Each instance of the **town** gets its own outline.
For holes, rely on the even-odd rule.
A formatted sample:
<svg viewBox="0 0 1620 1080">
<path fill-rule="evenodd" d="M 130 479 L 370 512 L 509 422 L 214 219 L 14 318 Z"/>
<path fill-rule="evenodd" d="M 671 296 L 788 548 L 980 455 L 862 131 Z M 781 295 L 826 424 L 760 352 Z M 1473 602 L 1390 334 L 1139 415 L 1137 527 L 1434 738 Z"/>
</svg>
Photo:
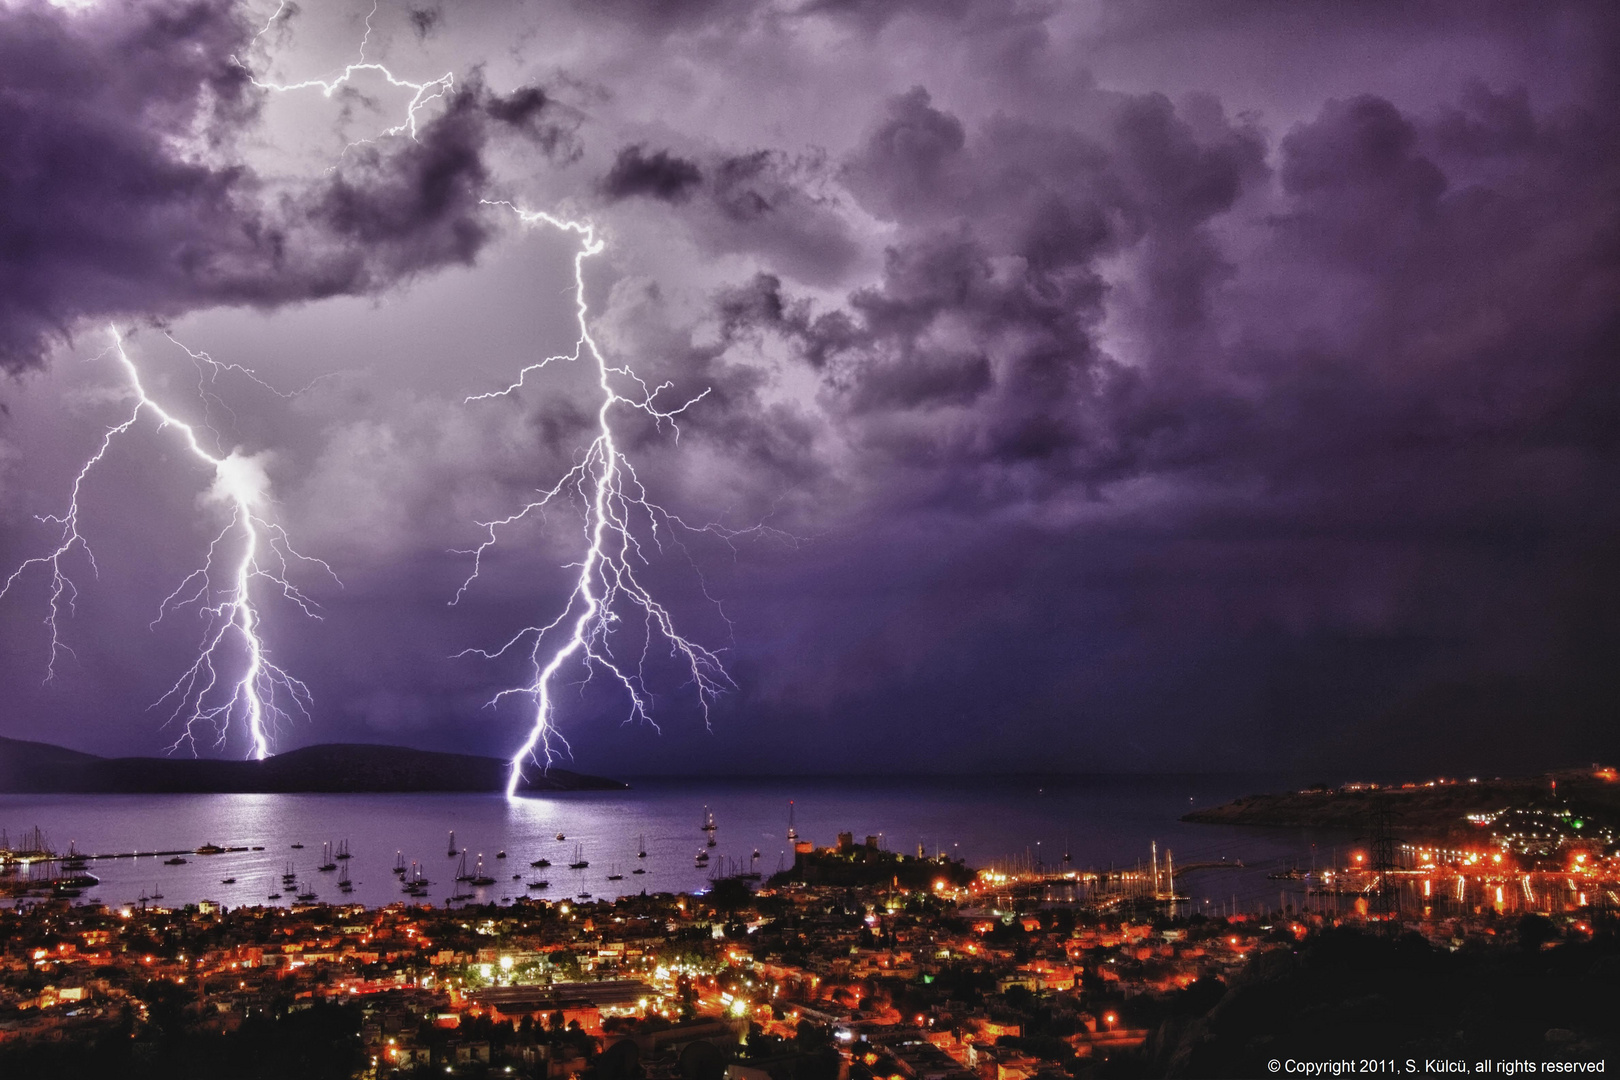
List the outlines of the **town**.
<svg viewBox="0 0 1620 1080">
<path fill-rule="evenodd" d="M 1241 995 L 1268 981 L 1316 978 L 1301 958 L 1354 946 L 1376 967 L 1387 949 L 1417 950 L 1471 985 L 1489 986 L 1494 964 L 1589 963 L 1598 989 L 1565 979 L 1584 1004 L 1547 999 L 1557 1017 L 1530 1016 L 1535 1036 L 1577 1056 L 1602 1054 L 1616 996 L 1615 855 L 1585 843 L 1557 880 L 1538 870 L 1539 890 L 1496 890 L 1486 878 L 1518 879 L 1478 853 L 1423 849 L 1404 889 L 1385 882 L 1357 852 L 1336 873 L 1347 902 L 1210 916 L 1187 913 L 1167 872 L 1122 888 L 1069 871 L 975 871 L 947 858 L 894 854 L 846 833 L 826 849 L 801 842 L 794 870 L 761 883 L 721 877 L 702 895 L 645 894 L 595 902 L 536 901 L 467 907 L 304 905 L 224 909 L 217 905 L 110 907 L 45 897 L 0 912 L 0 1071 L 8 1075 L 130 1075 L 487 1076 L 601 1080 L 986 1080 L 1171 1074 L 1213 1066 L 1221 1032 L 1210 1011 L 1243 1014 Z M 1416 891 L 1411 882 L 1436 878 L 1439 859 L 1463 886 Z"/>
</svg>

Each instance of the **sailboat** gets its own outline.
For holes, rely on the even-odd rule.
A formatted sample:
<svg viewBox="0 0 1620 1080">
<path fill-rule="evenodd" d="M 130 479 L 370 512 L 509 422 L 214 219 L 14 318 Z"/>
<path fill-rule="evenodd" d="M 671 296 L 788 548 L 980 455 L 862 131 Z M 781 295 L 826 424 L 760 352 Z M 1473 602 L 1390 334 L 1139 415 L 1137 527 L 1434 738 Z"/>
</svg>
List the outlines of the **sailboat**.
<svg viewBox="0 0 1620 1080">
<path fill-rule="evenodd" d="M 610 881 L 621 881 L 624 875 L 619 871 L 616 863 L 611 866 L 611 871 L 607 878 Z"/>
<path fill-rule="evenodd" d="M 351 858 L 346 838 L 340 842 L 338 850 L 334 857 L 338 860 L 347 860 Z"/>
<path fill-rule="evenodd" d="M 410 871 L 403 887 L 403 891 L 413 896 L 421 896 L 431 884 L 425 877 L 420 866 L 413 860 Z"/>
<path fill-rule="evenodd" d="M 402 850 L 396 852 L 396 863 L 393 869 L 394 873 L 399 876 L 403 876 L 407 871 L 406 864 L 403 855 Z"/>
<path fill-rule="evenodd" d="M 643 833 L 639 838 L 639 842 L 638 859 L 643 859 L 647 858 L 647 853 L 645 845 L 645 838 Z"/>
<path fill-rule="evenodd" d="M 455 881 L 460 882 L 465 882 L 470 880 L 472 876 L 467 870 L 466 850 L 464 848 L 460 854 L 460 860 L 458 864 Z"/>
<path fill-rule="evenodd" d="M 582 845 L 577 843 L 576 846 L 574 861 L 569 864 L 570 869 L 583 869 L 589 866 L 588 860 L 584 859 L 582 853 Z"/>
<path fill-rule="evenodd" d="M 549 888 L 549 881 L 545 880 L 536 880 L 528 883 L 528 888 L 532 890 L 544 890 Z"/>
<path fill-rule="evenodd" d="M 350 879 L 348 866 L 346 863 L 342 868 L 338 881 L 338 886 L 341 892 L 348 893 L 352 891 L 353 885 Z"/>
<path fill-rule="evenodd" d="M 455 834 L 452 829 L 449 833 L 449 841 L 447 855 L 449 857 L 454 857 L 458 854 L 456 846 Z"/>
<path fill-rule="evenodd" d="M 323 843 L 323 864 L 318 867 L 318 872 L 328 872 L 337 870 L 337 864 L 332 857 L 331 845 L 330 841 Z"/>
<path fill-rule="evenodd" d="M 474 873 L 469 880 L 472 885 L 480 887 L 492 885 L 495 883 L 495 879 L 484 872 L 481 852 L 477 857 L 476 868 Z"/>
</svg>

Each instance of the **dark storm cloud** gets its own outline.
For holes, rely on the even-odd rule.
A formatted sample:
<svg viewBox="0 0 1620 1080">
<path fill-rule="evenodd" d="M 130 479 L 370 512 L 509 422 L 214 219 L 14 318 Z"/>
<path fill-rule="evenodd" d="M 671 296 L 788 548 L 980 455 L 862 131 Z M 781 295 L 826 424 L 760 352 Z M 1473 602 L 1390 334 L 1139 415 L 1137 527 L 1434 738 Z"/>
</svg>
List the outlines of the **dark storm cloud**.
<svg viewBox="0 0 1620 1080">
<path fill-rule="evenodd" d="M 1475 731 L 1482 747 L 1508 745 L 1536 730 L 1547 759 L 1615 747 L 1604 720 L 1620 697 L 1597 654 L 1616 639 L 1610 620 L 1594 619 L 1571 575 L 1612 583 L 1620 412 L 1620 241 L 1612 193 L 1620 188 L 1620 131 L 1605 101 L 1613 82 L 1606 62 L 1563 73 L 1552 97 L 1475 80 L 1436 101 L 1404 106 L 1374 91 L 1329 99 L 1277 132 L 1226 112 L 1216 94 L 1125 94 L 1086 84 L 1045 117 L 995 113 L 969 124 L 920 86 L 888 100 L 841 167 L 847 191 L 894 229 L 879 278 L 832 305 L 799 289 L 787 267 L 771 267 L 716 295 L 713 317 L 725 341 L 782 340 L 817 374 L 836 426 L 859 449 L 863 481 L 883 492 L 878 520 L 962 514 L 959 574 L 1004 567 L 1003 588 L 1072 589 L 1044 625 L 1077 648 L 1092 636 L 1130 650 L 1136 669 L 1186 680 L 1178 692 L 1099 661 L 1082 677 L 1021 627 L 937 632 L 938 620 L 885 619 L 872 644 L 904 626 L 941 650 L 886 690 L 861 682 L 870 665 L 848 654 L 804 661 L 802 675 L 834 698 L 812 707 L 797 674 L 753 704 L 822 716 L 948 710 L 964 699 L 1033 724 L 1041 695 L 1082 724 L 1086 699 L 1117 715 L 1175 717 L 1203 708 L 1210 754 L 1243 755 L 1264 744 L 1268 761 L 1369 760 L 1378 739 L 1441 768 L 1457 731 Z M 1080 581 L 1038 552 L 1053 544 L 1084 564 L 1152 562 L 1153 577 L 1125 570 Z M 1009 508 L 1029 518 L 1087 522 L 1015 536 L 967 521 Z M 936 538 L 927 529 L 900 556 L 928 563 Z M 1108 612 L 1140 607 L 1156 592 L 1161 610 L 1122 622 Z M 1586 34 L 1564 27 L 1576 55 L 1595 55 Z M 826 633 L 856 610 L 830 602 Z M 1334 719 L 1331 726 L 1302 735 L 1304 716 Z M 1399 32 L 1387 18 L 1364 24 L 1387 36 Z M 1585 30 L 1613 39 L 1602 13 Z"/>
<path fill-rule="evenodd" d="M 641 196 L 677 203 L 688 197 L 692 189 L 702 182 L 702 173 L 697 164 L 662 149 L 647 154 L 644 144 L 633 144 L 619 150 L 611 168 L 601 181 L 600 188 L 609 199 L 615 200 Z"/>
<path fill-rule="evenodd" d="M 413 139 L 397 138 L 353 148 L 330 176 L 294 186 L 272 185 L 235 159 L 234 139 L 253 119 L 263 96 L 234 57 L 245 52 L 253 31 L 237 8 L 221 3 L 167 0 L 142 6 L 108 5 L 74 13 L 32 2 L 0 12 L 0 347 L 0 366 L 13 371 L 31 366 L 84 319 L 131 315 L 166 316 L 218 304 L 273 305 L 378 289 L 439 265 L 470 262 L 491 233 L 478 203 L 486 173 L 483 156 L 490 125 L 518 128 L 550 152 L 565 144 L 567 129 L 552 122 L 548 100 L 536 90 L 494 97 L 473 81 L 452 94 Z"/>
<path fill-rule="evenodd" d="M 875 452 L 931 463 L 942 487 L 961 489 L 956 467 L 1035 465 L 1037 483 L 1077 479 L 1094 484 L 1141 467 L 1138 457 L 1153 451 L 1114 414 L 1138 389 L 1141 373 L 1106 355 L 1096 341 L 1106 290 L 1100 262 L 1129 252 L 1142 261 L 1151 301 L 1173 330 L 1199 320 L 1206 293 L 1224 272 L 1204 227 L 1211 218 L 1230 209 L 1246 185 L 1264 181 L 1263 144 L 1255 131 L 1226 123 L 1208 104 L 1201 134 L 1162 97 L 1101 94 L 1082 106 L 1099 115 L 1094 131 L 997 118 L 973 137 L 920 86 L 893 100 L 844 167 L 845 183 L 871 212 L 899 223 L 902 237 L 888 249 L 880 283 L 854 291 L 843 308 L 818 314 L 780 295 L 780 279 L 762 276 L 749 292 L 723 297 L 720 318 L 731 326 L 749 318 L 792 339 L 837 395 Z M 1027 495 L 1021 484 L 999 488 L 1011 499 Z M 937 413 L 927 426 L 913 423 L 920 410 Z"/>
</svg>

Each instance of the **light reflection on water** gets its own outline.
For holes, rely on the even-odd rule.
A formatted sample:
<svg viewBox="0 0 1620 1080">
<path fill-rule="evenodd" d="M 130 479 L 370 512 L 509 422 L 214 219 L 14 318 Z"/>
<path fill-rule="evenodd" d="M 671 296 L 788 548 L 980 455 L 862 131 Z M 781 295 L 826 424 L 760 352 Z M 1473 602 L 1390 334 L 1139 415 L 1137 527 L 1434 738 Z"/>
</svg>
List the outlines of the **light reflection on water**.
<svg viewBox="0 0 1620 1080">
<path fill-rule="evenodd" d="M 82 897 L 118 905 L 161 891 L 165 907 L 209 899 L 232 906 L 266 903 L 280 888 L 288 863 L 322 901 L 380 905 L 405 899 L 393 870 L 397 852 L 422 864 L 433 885 L 422 899 L 439 906 L 452 892 L 458 859 L 447 856 L 450 830 L 472 869 L 479 853 L 495 885 L 473 891 L 481 902 L 526 895 L 553 899 L 701 889 L 724 857 L 726 870 L 753 865 L 766 876 L 793 860 L 786 838 L 788 801 L 795 800 L 798 834 L 820 845 L 832 844 L 840 831 L 882 836 L 886 848 L 907 853 L 944 850 L 977 866 L 1020 860 L 1060 864 L 1066 849 L 1077 868 L 1129 867 L 1147 860 L 1150 840 L 1174 851 L 1177 864 L 1244 860 L 1247 871 L 1212 870 L 1188 874 L 1177 885 L 1200 899 L 1258 900 L 1299 885 L 1268 880 L 1263 872 L 1293 860 L 1308 866 L 1314 841 L 1322 866 L 1344 837 L 1313 836 L 1302 830 L 1258 830 L 1184 824 L 1176 819 L 1189 809 L 1284 785 L 1280 778 L 1206 777 L 1087 777 L 1040 780 L 1017 778 L 803 778 L 636 781 L 630 791 L 565 793 L 512 800 L 496 795 L 0 795 L 0 821 L 14 840 L 37 824 L 59 852 L 75 841 L 79 851 L 91 854 L 191 850 L 206 843 L 265 848 L 211 856 L 188 855 L 186 865 L 167 867 L 157 855 L 92 861 L 87 870 L 102 881 Z M 353 893 L 340 893 L 335 872 L 319 873 L 324 844 L 347 840 Z M 705 849 L 704 807 L 714 811 L 717 846 Z M 570 871 L 577 845 L 590 867 Z M 714 857 L 708 869 L 693 864 L 700 849 Z M 529 862 L 544 857 L 553 865 L 536 871 Z M 545 891 L 526 888 L 535 879 L 551 882 Z M 643 836 L 648 857 L 636 858 Z"/>
</svg>

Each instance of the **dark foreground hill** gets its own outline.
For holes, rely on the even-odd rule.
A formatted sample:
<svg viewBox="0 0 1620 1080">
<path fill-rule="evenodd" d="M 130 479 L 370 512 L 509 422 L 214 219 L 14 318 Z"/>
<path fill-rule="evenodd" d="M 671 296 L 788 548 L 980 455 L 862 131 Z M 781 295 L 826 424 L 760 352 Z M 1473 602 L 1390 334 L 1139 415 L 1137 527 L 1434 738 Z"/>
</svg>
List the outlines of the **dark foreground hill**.
<svg viewBox="0 0 1620 1080">
<path fill-rule="evenodd" d="M 283 793 L 306 792 L 496 792 L 505 790 L 508 763 L 495 758 L 435 752 L 386 745 L 332 744 L 306 747 L 258 761 L 169 758 L 105 758 L 44 743 L 0 738 L 0 793 Z M 554 768 L 543 772 L 538 767 L 530 769 L 523 791 L 612 790 L 626 787 L 617 781 Z"/>
</svg>

